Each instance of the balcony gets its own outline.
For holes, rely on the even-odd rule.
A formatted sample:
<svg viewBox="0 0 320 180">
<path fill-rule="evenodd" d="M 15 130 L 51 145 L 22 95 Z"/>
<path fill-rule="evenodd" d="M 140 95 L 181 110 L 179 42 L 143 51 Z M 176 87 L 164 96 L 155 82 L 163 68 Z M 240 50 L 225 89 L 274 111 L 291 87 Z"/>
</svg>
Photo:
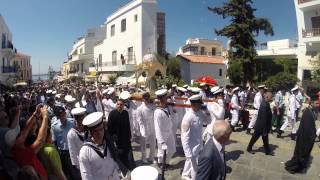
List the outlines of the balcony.
<svg viewBox="0 0 320 180">
<path fill-rule="evenodd" d="M 308 29 L 304 30 L 303 28 L 302 33 L 302 42 L 307 43 L 311 42 L 312 43 L 316 43 L 320 42 L 320 28 L 311 28 L 313 29 Z"/>
<path fill-rule="evenodd" d="M 298 6 L 301 10 L 306 12 L 308 11 L 317 10 L 320 6 L 320 1 L 318 0 L 298 0 Z"/>
<path fill-rule="evenodd" d="M 78 54 L 76 55 L 72 55 L 72 57 L 69 57 L 67 58 L 71 61 L 69 62 L 84 61 L 89 61 L 93 60 L 93 54 Z"/>
<path fill-rule="evenodd" d="M 214 52 L 216 53 L 205 51 L 186 51 L 182 54 L 187 55 L 195 55 L 210 56 L 221 56 L 221 53 L 219 52 Z"/>
<path fill-rule="evenodd" d="M 17 53 L 17 51 L 14 47 L 11 41 L 7 41 L 7 43 L 3 42 L 2 41 L 1 51 L 5 53 L 13 54 Z"/>
<path fill-rule="evenodd" d="M 17 73 L 17 68 L 12 66 L 1 66 L 2 73 Z"/>
</svg>

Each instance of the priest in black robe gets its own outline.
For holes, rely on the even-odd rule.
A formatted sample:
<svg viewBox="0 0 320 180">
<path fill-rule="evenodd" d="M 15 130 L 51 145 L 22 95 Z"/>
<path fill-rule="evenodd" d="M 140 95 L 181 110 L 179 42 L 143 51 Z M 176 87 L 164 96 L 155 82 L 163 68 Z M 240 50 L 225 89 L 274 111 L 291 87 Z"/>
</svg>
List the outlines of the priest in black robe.
<svg viewBox="0 0 320 180">
<path fill-rule="evenodd" d="M 268 135 L 271 129 L 272 125 L 272 114 L 269 102 L 272 101 L 272 95 L 270 92 L 266 92 L 268 93 L 265 93 L 264 98 L 262 101 L 258 111 L 258 115 L 256 123 L 254 127 L 254 132 L 250 141 L 248 145 L 247 150 L 248 152 L 253 154 L 252 148 L 255 143 L 259 138 L 261 135 L 263 142 L 266 156 L 267 155 L 272 155 L 269 145 L 269 142 Z"/>
<path fill-rule="evenodd" d="M 133 157 L 133 155 L 131 143 L 131 134 L 129 117 L 129 113 L 125 110 L 124 109 L 124 101 L 122 100 L 118 100 L 117 102 L 116 109 L 113 110 L 109 113 L 108 120 L 107 128 L 109 133 L 115 142 L 119 155 L 119 157 L 122 162 L 129 170 L 133 170 L 136 166 Z"/>
<path fill-rule="evenodd" d="M 309 106 L 309 107 L 304 110 L 301 120 L 300 125 L 297 132 L 296 145 L 294 151 L 293 157 L 288 161 L 285 164 L 285 168 L 288 172 L 292 173 L 296 173 L 303 172 L 307 167 L 310 157 L 311 152 L 316 138 L 316 129 L 315 120 L 317 119 L 316 115 L 319 109 L 319 102 L 315 101 Z"/>
</svg>

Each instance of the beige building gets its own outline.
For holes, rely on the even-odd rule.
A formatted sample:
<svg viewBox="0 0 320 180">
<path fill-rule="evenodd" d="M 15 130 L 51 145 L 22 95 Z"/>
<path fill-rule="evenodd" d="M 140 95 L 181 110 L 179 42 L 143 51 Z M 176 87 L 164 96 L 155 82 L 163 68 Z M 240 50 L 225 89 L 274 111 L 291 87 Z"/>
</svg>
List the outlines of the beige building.
<svg viewBox="0 0 320 180">
<path fill-rule="evenodd" d="M 17 81 L 28 82 L 32 80 L 32 67 L 30 63 L 30 57 L 31 56 L 20 53 L 17 53 L 15 58 L 14 59 L 14 64 L 16 64 L 17 68 Z"/>
</svg>

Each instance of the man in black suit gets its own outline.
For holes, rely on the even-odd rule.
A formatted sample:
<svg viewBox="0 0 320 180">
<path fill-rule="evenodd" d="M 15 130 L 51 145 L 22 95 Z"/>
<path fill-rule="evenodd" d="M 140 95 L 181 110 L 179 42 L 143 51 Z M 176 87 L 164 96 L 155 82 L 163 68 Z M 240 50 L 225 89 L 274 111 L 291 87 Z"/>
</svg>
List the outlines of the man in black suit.
<svg viewBox="0 0 320 180">
<path fill-rule="evenodd" d="M 196 180 L 225 180 L 226 176 L 226 172 L 224 156 L 224 145 L 229 139 L 232 132 L 229 123 L 223 120 L 219 120 L 221 121 L 216 121 L 213 125 L 213 136 L 205 145 L 200 154 L 198 161 L 198 168 L 196 176 Z"/>
<path fill-rule="evenodd" d="M 248 152 L 253 154 L 252 148 L 255 143 L 259 138 L 261 135 L 263 142 L 266 156 L 267 155 L 272 155 L 269 145 L 268 134 L 270 132 L 272 125 L 272 114 L 269 102 L 273 101 L 272 100 L 272 94 L 271 92 L 267 92 L 264 96 L 264 98 L 262 102 L 261 103 L 258 113 L 258 115 L 256 123 L 254 129 L 255 130 L 249 143 L 247 149 Z"/>
</svg>

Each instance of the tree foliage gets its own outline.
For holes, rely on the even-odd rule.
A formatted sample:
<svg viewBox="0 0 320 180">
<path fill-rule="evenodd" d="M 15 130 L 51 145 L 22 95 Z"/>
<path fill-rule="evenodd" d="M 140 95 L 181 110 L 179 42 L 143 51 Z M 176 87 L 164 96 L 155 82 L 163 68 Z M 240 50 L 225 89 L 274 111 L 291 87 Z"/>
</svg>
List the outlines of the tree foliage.
<svg viewBox="0 0 320 180">
<path fill-rule="evenodd" d="M 282 89 L 289 90 L 294 87 L 299 80 L 298 79 L 296 75 L 294 74 L 289 73 L 285 72 L 281 72 L 273 76 L 271 76 L 267 79 L 266 83 L 267 87 L 273 91 L 276 91 Z"/>
<path fill-rule="evenodd" d="M 242 67 L 241 72 L 242 72 L 241 83 L 245 84 L 253 81 L 255 65 L 254 60 L 257 54 L 256 53 L 255 46 L 258 44 L 255 38 L 259 35 L 260 31 L 263 31 L 265 35 L 273 35 L 273 30 L 272 26 L 268 20 L 264 18 L 256 18 L 254 14 L 256 9 L 252 7 L 252 0 L 230 0 L 226 3 L 224 3 L 222 7 L 216 7 L 212 8 L 210 6 L 208 9 L 214 13 L 222 16 L 223 19 L 230 18 L 230 24 L 219 30 L 215 30 L 216 34 L 220 36 L 224 36 L 231 40 L 230 44 L 231 48 L 228 53 L 229 62 L 231 67 L 235 60 Z M 233 83 L 239 81 L 238 76 L 231 74 L 233 72 L 239 72 L 237 71 L 228 71 L 228 75 Z"/>
<path fill-rule="evenodd" d="M 314 70 L 312 72 L 312 80 L 315 81 L 320 81 L 320 52 L 319 52 L 316 60 L 311 61 L 310 59 L 310 63 L 314 66 Z"/>
<path fill-rule="evenodd" d="M 293 59 L 282 58 L 278 58 L 274 60 L 275 64 L 280 65 L 283 67 L 283 71 L 287 73 L 296 74 L 297 68 L 297 61 L 291 60 Z"/>
</svg>

